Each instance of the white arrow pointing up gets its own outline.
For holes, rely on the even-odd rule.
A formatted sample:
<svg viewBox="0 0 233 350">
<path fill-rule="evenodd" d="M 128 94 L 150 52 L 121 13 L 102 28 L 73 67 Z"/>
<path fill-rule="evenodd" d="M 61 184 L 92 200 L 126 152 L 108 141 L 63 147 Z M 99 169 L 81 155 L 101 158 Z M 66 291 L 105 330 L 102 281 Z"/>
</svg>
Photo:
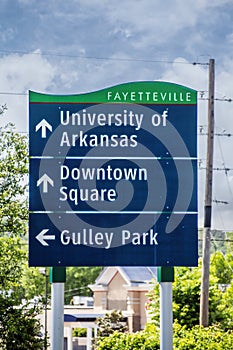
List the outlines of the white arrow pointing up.
<svg viewBox="0 0 233 350">
<path fill-rule="evenodd" d="M 42 189 L 43 193 L 47 193 L 48 191 L 48 184 L 51 184 L 49 185 L 54 186 L 54 181 L 46 174 L 44 174 L 37 182 L 37 186 L 41 186 L 39 185 L 42 184 Z"/>
<path fill-rule="evenodd" d="M 45 241 L 48 240 L 55 240 L 55 235 L 46 235 L 46 233 L 50 230 L 48 229 L 43 229 L 36 237 L 37 240 L 44 246 L 49 246 L 49 244 Z"/>
<path fill-rule="evenodd" d="M 44 119 L 39 123 L 37 124 L 35 129 L 37 133 L 37 131 L 41 128 L 41 136 L 42 138 L 46 138 L 46 133 L 47 129 L 51 131 L 52 133 L 52 126 Z"/>
</svg>

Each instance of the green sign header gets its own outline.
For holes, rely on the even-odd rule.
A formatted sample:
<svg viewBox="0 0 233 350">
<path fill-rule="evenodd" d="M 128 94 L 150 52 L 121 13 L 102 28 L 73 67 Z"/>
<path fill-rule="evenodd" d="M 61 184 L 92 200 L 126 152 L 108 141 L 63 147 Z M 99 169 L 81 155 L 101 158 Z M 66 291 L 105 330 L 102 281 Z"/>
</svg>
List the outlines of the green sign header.
<svg viewBox="0 0 233 350">
<path fill-rule="evenodd" d="M 153 81 L 149 82 L 138 82 L 126 83 L 106 88 L 98 91 L 87 93 L 72 95 L 53 95 L 37 93 L 32 91 L 29 92 L 30 102 L 33 103 L 115 103 L 144 104 L 162 104 L 178 105 L 183 104 L 192 105 L 197 103 L 197 92 L 194 90 L 181 85 L 167 82 Z"/>
</svg>

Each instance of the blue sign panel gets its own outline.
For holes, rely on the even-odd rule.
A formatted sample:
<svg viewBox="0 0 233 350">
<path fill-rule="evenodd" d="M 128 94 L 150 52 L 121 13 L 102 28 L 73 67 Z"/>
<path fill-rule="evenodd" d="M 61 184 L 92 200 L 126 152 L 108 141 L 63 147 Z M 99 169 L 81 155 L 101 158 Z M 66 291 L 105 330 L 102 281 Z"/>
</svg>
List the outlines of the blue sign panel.
<svg viewBox="0 0 233 350">
<path fill-rule="evenodd" d="M 123 159 L 113 159 L 109 158 L 101 159 L 96 158 L 86 159 L 62 159 L 32 158 L 30 162 L 30 211 L 71 211 L 78 212 L 105 211 L 116 212 L 133 211 L 137 212 L 146 211 L 156 212 L 188 211 L 195 212 L 197 209 L 197 199 L 193 184 L 197 182 L 193 175 L 196 174 L 197 161 L 186 159 L 149 159 L 145 158 Z M 190 172 L 191 176 L 186 176 L 187 172 Z"/>
<path fill-rule="evenodd" d="M 30 214 L 30 246 L 29 263 L 33 266 L 38 264 L 38 260 L 44 266 L 114 266 L 119 261 L 121 266 L 139 266 L 143 265 L 154 266 L 196 265 L 196 261 L 197 241 L 196 236 L 197 214 L 184 215 L 175 213 L 174 223 L 179 222 L 170 234 L 166 233 L 168 223 L 171 218 L 171 214 L 140 214 L 140 218 L 132 214 L 123 214 L 118 227 L 106 227 L 104 223 L 106 219 L 105 214 L 92 214 L 93 223 L 89 223 L 89 214 L 84 214 L 79 217 L 75 213 L 63 214 L 51 214 Z M 157 219 L 156 225 L 144 231 L 136 224 L 140 221 L 153 223 Z M 114 214 L 110 214 L 113 219 L 114 222 Z M 80 226 L 80 222 L 86 223 Z"/>
<path fill-rule="evenodd" d="M 193 266 L 197 264 L 197 120 L 196 91 L 175 84 L 160 82 L 136 82 L 121 85 L 88 94 L 64 96 L 54 96 L 30 92 L 29 121 L 29 151 L 30 155 L 29 200 L 30 217 L 29 222 L 29 265 L 34 266 L 89 266 L 122 265 Z"/>
<path fill-rule="evenodd" d="M 50 156 L 63 157 L 72 156 L 77 157 L 77 155 L 84 157 L 95 151 L 95 153 L 108 153 L 115 157 L 122 152 L 126 156 L 148 156 L 149 151 L 153 156 L 162 157 L 196 157 L 197 143 L 196 134 L 190 131 L 196 130 L 197 126 L 196 110 L 196 106 L 190 105 L 170 105 L 169 108 L 162 105 L 151 105 L 119 104 L 95 104 L 85 105 L 78 103 L 67 104 L 35 103 L 30 104 L 30 113 L 34 117 L 30 119 L 29 130 L 31 137 L 29 145 L 30 156 Z"/>
</svg>

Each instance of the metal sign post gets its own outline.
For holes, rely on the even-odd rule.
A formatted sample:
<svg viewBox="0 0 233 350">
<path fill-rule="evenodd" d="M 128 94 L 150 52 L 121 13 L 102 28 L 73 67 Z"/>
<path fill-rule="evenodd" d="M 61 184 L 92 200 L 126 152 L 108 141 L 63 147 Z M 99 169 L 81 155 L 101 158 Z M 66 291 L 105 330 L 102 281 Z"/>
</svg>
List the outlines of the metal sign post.
<svg viewBox="0 0 233 350">
<path fill-rule="evenodd" d="M 51 340 L 51 350 L 63 350 L 64 346 L 64 283 L 52 283 L 51 292 L 51 304 L 52 316 L 52 320 L 51 327 L 52 325 Z"/>
<path fill-rule="evenodd" d="M 173 350 L 173 322 L 172 299 L 172 282 L 174 282 L 174 267 L 158 267 L 158 273 L 157 278 L 160 285 L 160 350 Z"/>
<path fill-rule="evenodd" d="M 52 283 L 51 288 L 51 309 L 52 313 L 51 334 L 51 350 L 64 350 L 64 284 L 66 277 L 66 272 L 65 268 L 58 267 L 56 268 L 50 268 L 50 282 Z"/>
</svg>

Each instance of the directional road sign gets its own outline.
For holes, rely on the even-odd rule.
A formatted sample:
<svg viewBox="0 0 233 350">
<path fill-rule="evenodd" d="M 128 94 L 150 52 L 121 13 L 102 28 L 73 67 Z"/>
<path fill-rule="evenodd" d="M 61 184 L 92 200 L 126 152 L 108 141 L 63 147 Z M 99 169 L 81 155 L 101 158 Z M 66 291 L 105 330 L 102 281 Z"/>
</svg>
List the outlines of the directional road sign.
<svg viewBox="0 0 233 350">
<path fill-rule="evenodd" d="M 29 147 L 30 157 L 29 204 L 30 213 L 29 228 L 29 264 L 33 266 L 142 265 L 172 266 L 179 265 L 192 266 L 197 264 L 197 120 L 196 91 L 180 85 L 163 82 L 133 82 L 119 85 L 87 94 L 60 96 L 30 92 L 29 109 Z"/>
</svg>

